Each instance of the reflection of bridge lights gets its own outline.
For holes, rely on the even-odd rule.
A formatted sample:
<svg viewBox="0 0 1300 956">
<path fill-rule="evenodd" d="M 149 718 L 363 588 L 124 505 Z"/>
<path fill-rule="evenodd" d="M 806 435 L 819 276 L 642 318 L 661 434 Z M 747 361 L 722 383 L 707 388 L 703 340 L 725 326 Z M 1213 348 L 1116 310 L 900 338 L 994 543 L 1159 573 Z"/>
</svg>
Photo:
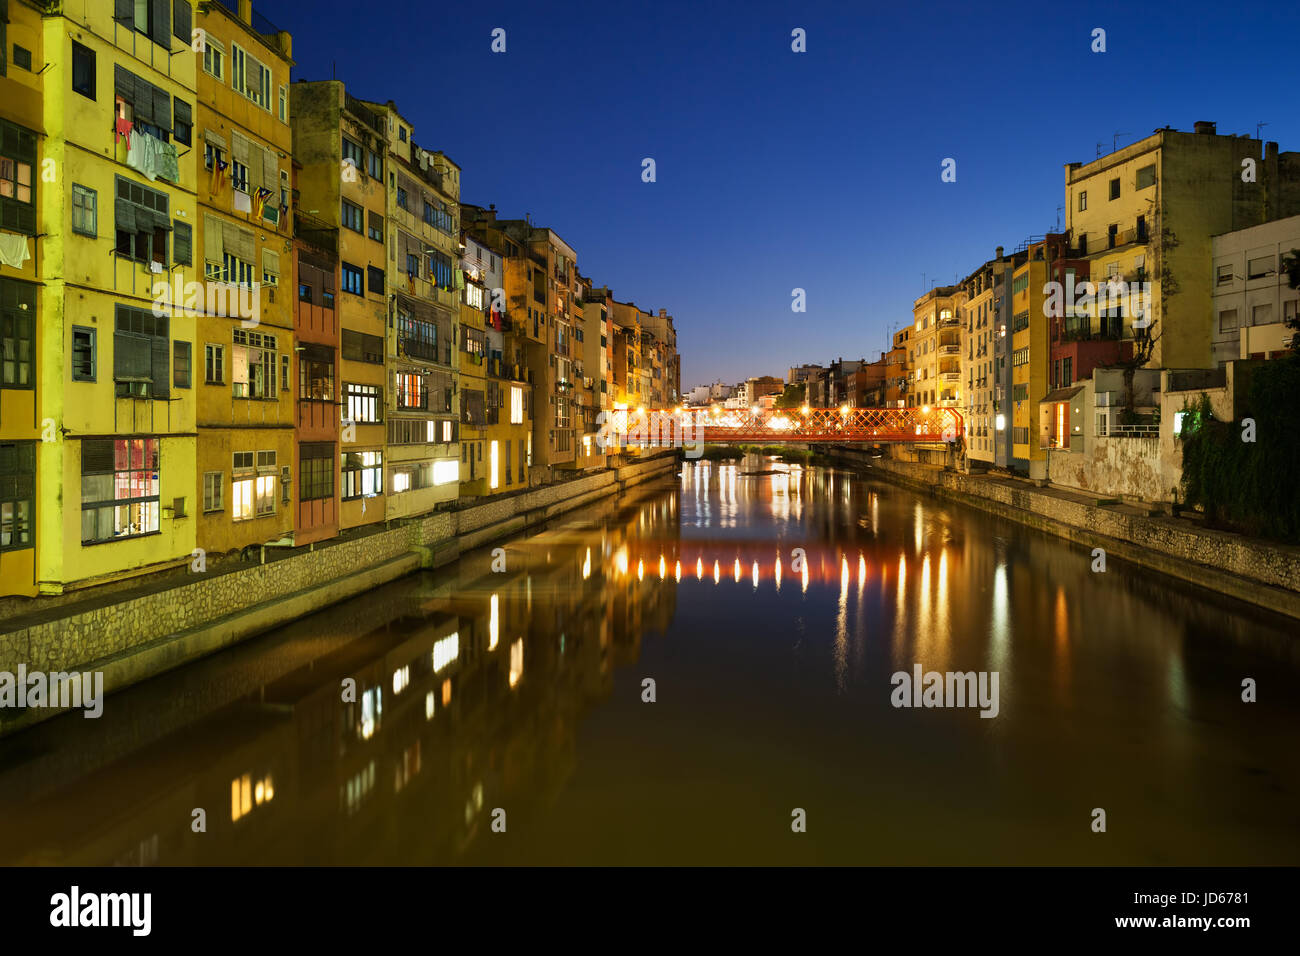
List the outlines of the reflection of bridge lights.
<svg viewBox="0 0 1300 956">
<path fill-rule="evenodd" d="M 734 579 L 736 583 L 739 583 L 741 576 L 741 568 L 739 558 L 736 558 L 734 564 Z"/>
<path fill-rule="evenodd" d="M 703 574 L 703 570 L 702 557 L 697 558 L 696 572 L 697 576 L 697 580 L 702 578 Z"/>
<path fill-rule="evenodd" d="M 643 561 L 639 559 L 637 567 L 637 575 L 638 581 L 642 581 L 644 578 L 644 565 Z"/>
<path fill-rule="evenodd" d="M 774 572 L 775 583 L 778 591 L 779 591 L 782 577 L 782 563 L 780 557 L 778 556 L 775 561 Z"/>
<path fill-rule="evenodd" d="M 858 565 L 858 576 L 860 582 L 864 581 L 866 576 L 866 565 L 865 558 L 860 554 Z"/>
<path fill-rule="evenodd" d="M 676 560 L 675 565 L 675 569 L 674 573 L 676 582 L 680 582 L 681 578 L 681 562 Z"/>
<path fill-rule="evenodd" d="M 582 578 L 585 580 L 590 577 L 591 569 L 591 552 L 590 548 L 587 548 L 582 570 Z"/>
<path fill-rule="evenodd" d="M 720 565 L 718 560 L 715 560 L 714 564 L 713 573 L 713 578 L 716 585 L 720 580 Z"/>
<path fill-rule="evenodd" d="M 490 598 L 489 633 L 489 651 L 494 650 L 497 645 L 499 637 L 499 598 L 497 593 L 493 593 Z M 589 567 L 589 548 L 588 550 L 588 569 Z"/>
<path fill-rule="evenodd" d="M 753 587 L 757 589 L 759 582 L 759 567 L 757 561 L 754 561 L 752 567 L 752 577 Z"/>
<path fill-rule="evenodd" d="M 664 557 L 661 553 L 659 563 L 659 576 L 661 580 L 665 578 L 666 574 L 666 562 Z"/>
<path fill-rule="evenodd" d="M 619 549 L 616 555 L 616 568 L 619 574 L 627 574 L 629 565 L 628 550 L 626 544 Z"/>
<path fill-rule="evenodd" d="M 842 557 L 841 572 L 841 589 L 847 588 L 850 578 L 850 572 L 846 557 Z"/>
<path fill-rule="evenodd" d="M 519 638 L 511 645 L 510 652 L 510 667 L 508 679 L 509 685 L 512 688 L 517 685 L 522 675 L 523 667 L 523 639 Z"/>
</svg>

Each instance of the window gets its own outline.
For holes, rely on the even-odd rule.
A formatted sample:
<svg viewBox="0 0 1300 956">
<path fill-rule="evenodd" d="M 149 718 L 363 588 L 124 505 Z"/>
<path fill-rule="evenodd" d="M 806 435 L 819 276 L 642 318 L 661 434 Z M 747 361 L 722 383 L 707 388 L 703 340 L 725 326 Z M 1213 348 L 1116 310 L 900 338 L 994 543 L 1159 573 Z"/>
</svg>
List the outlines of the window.
<svg viewBox="0 0 1300 956">
<path fill-rule="evenodd" d="M 382 180 L 382 158 L 380 154 L 370 150 L 367 154 L 368 167 L 368 173 L 371 178 L 378 180 Z"/>
<path fill-rule="evenodd" d="M 232 189 L 245 193 L 249 193 L 249 186 L 248 182 L 249 172 L 248 166 L 232 158 L 230 166 Z"/>
<path fill-rule="evenodd" d="M 32 56 L 30 51 L 16 44 L 13 47 L 13 55 L 12 59 L 15 66 L 26 70 L 31 71 L 32 67 Z"/>
<path fill-rule="evenodd" d="M 341 286 L 343 291 L 358 295 L 364 295 L 363 274 L 361 269 L 346 262 L 341 265 Z"/>
<path fill-rule="evenodd" d="M 510 424 L 522 424 L 524 421 L 524 404 L 523 399 L 524 395 L 522 387 L 518 386 L 511 386 L 510 395 Z"/>
<path fill-rule="evenodd" d="M 381 243 L 384 241 L 383 228 L 383 216 L 372 211 L 369 214 L 368 235 L 370 239 Z"/>
<path fill-rule="evenodd" d="M 1258 326 L 1272 323 L 1272 307 L 1271 303 L 1252 306 L 1252 325 Z"/>
<path fill-rule="evenodd" d="M 290 387 L 290 356 L 286 354 L 281 356 L 280 381 L 280 387 L 281 391 L 289 391 Z"/>
<path fill-rule="evenodd" d="M 278 288 L 280 276 L 280 264 L 279 253 L 269 248 L 263 248 L 262 253 L 262 285 L 271 288 Z"/>
<path fill-rule="evenodd" d="M 192 112 L 190 104 L 177 98 L 174 102 L 174 107 L 172 127 L 172 136 L 179 143 L 190 146 L 192 142 Z"/>
<path fill-rule="evenodd" d="M 430 279 L 440 288 L 450 289 L 453 285 L 453 271 L 451 259 L 440 252 L 435 251 L 429 255 L 429 267 Z"/>
<path fill-rule="evenodd" d="M 95 191 L 75 183 L 72 186 L 72 230 L 77 233 L 93 237 L 97 236 L 97 195 Z"/>
<path fill-rule="evenodd" d="M 205 513 L 223 510 L 224 472 L 206 472 L 204 476 L 203 495 L 203 509 Z"/>
<path fill-rule="evenodd" d="M 192 248 L 192 227 L 187 223 L 176 221 L 173 224 L 173 257 L 177 265 L 193 265 Z"/>
<path fill-rule="evenodd" d="M 0 120 L 0 229 L 31 235 L 35 234 L 36 219 L 33 168 L 36 161 L 36 143 L 35 134 L 23 127 Z"/>
<path fill-rule="evenodd" d="M 396 191 L 396 203 L 399 208 L 409 211 L 407 190 L 399 185 Z"/>
<path fill-rule="evenodd" d="M 327 443 L 301 443 L 300 448 L 299 477 L 299 501 L 327 499 L 332 498 L 334 494 L 334 444 Z"/>
<path fill-rule="evenodd" d="M 114 66 L 114 116 L 164 142 L 169 140 L 173 123 L 172 99 L 167 91 L 152 84 L 119 64 Z"/>
<path fill-rule="evenodd" d="M 33 547 L 35 490 L 35 442 L 0 442 L 0 552 Z"/>
<path fill-rule="evenodd" d="M 1275 274 L 1275 261 L 1272 255 L 1248 259 L 1247 279 L 1256 279 L 1270 276 Z"/>
<path fill-rule="evenodd" d="M 92 100 L 96 99 L 96 59 L 94 51 L 76 41 L 72 41 L 72 90 Z"/>
<path fill-rule="evenodd" d="M 384 273 L 382 269 L 374 266 L 367 266 L 367 272 L 368 286 L 371 293 L 382 295 L 384 292 Z"/>
<path fill-rule="evenodd" d="M 73 326 L 72 331 L 71 358 L 71 376 L 73 381 L 88 381 L 92 382 L 96 380 L 96 329 L 80 326 Z"/>
<path fill-rule="evenodd" d="M 192 347 L 191 343 L 183 341 L 174 341 L 173 346 L 173 385 L 177 388 L 191 388 L 191 367 Z"/>
<path fill-rule="evenodd" d="M 219 344 L 205 344 L 205 384 L 224 384 L 224 346 Z"/>
<path fill-rule="evenodd" d="M 288 96 L 287 89 L 284 85 L 280 85 L 278 89 L 278 114 L 279 118 L 282 123 L 288 123 Z"/>
<path fill-rule="evenodd" d="M 1121 192 L 1120 178 L 1112 178 L 1109 183 L 1109 199 L 1113 201 L 1120 198 Z"/>
<path fill-rule="evenodd" d="M 345 454 L 341 470 L 341 496 L 343 500 L 348 500 L 382 494 L 383 483 L 382 464 L 382 451 L 369 451 L 367 452 L 350 452 Z"/>
<path fill-rule="evenodd" d="M 451 214 L 439 206 L 437 207 L 426 201 L 424 205 L 424 213 L 423 217 L 425 222 L 444 232 L 452 233 L 454 228 L 454 220 Z"/>
<path fill-rule="evenodd" d="M 343 420 L 358 423 L 380 423 L 380 386 L 364 385 L 353 383 L 345 383 L 343 389 Z"/>
<path fill-rule="evenodd" d="M 407 131 L 405 127 L 399 126 L 398 133 L 399 131 L 399 140 L 403 142 L 407 141 Z"/>
<path fill-rule="evenodd" d="M 1230 264 L 1217 266 L 1216 284 L 1220 286 L 1225 285 L 1230 285 L 1234 279 L 1233 267 Z"/>
<path fill-rule="evenodd" d="M 159 440 L 155 438 L 124 438 L 120 439 L 88 439 L 81 442 L 82 464 L 82 543 L 88 544 L 159 532 Z"/>
<path fill-rule="evenodd" d="M 1087 208 L 1087 192 L 1085 190 L 1078 193 L 1078 211 L 1085 211 Z"/>
<path fill-rule="evenodd" d="M 260 450 L 255 453 L 251 451 L 234 452 L 232 459 L 232 520 L 244 520 L 274 514 L 276 509 L 276 490 L 279 482 L 276 474 L 277 454 L 275 450 Z"/>
<path fill-rule="evenodd" d="M 364 152 L 361 146 L 346 137 L 342 137 L 341 150 L 342 161 L 349 163 L 355 167 L 358 171 L 363 168 L 363 160 Z"/>
<path fill-rule="evenodd" d="M 276 360 L 277 344 L 275 336 L 241 329 L 234 329 L 231 366 L 234 397 L 257 399 L 275 399 Z"/>
<path fill-rule="evenodd" d="M 335 355 L 334 350 L 324 346 L 309 344 L 304 346 L 299 361 L 299 399 L 303 401 L 312 401 L 332 403 L 334 399 L 335 365 Z"/>
<path fill-rule="evenodd" d="M 409 252 L 406 257 L 406 272 L 409 277 L 420 277 L 420 273 L 419 256 Z"/>
<path fill-rule="evenodd" d="M 357 332 L 344 328 L 341 333 L 341 343 L 343 359 L 383 365 L 384 357 L 384 341 L 382 337 Z"/>
<path fill-rule="evenodd" d="M 155 316 L 151 311 L 120 305 L 116 305 L 114 344 L 114 377 L 117 397 L 152 398 L 168 398 L 170 389 L 169 348 L 169 319 L 165 316 Z"/>
<path fill-rule="evenodd" d="M 118 255 L 143 263 L 157 262 L 163 269 L 167 268 L 167 234 L 172 228 L 169 212 L 169 200 L 167 194 L 117 176 L 115 214 L 116 239 L 115 250 Z"/>
<path fill-rule="evenodd" d="M 203 69 L 218 80 L 224 82 L 225 76 L 224 66 L 225 58 L 224 46 L 205 33 L 204 40 Z"/>
<path fill-rule="evenodd" d="M 231 55 L 231 84 L 235 91 L 244 95 L 253 102 L 269 112 L 271 108 L 271 73 L 267 67 L 236 44 L 232 44 Z"/>
<path fill-rule="evenodd" d="M 1136 189 L 1141 190 L 1153 186 L 1156 182 L 1156 166 L 1152 164 L 1137 170 L 1136 177 Z"/>
<path fill-rule="evenodd" d="M 1219 332 L 1223 333 L 1233 331 L 1238 328 L 1238 316 L 1236 308 L 1235 309 L 1221 310 L 1218 315 L 1219 325 Z"/>
<path fill-rule="evenodd" d="M 416 318 L 408 311 L 399 306 L 397 312 L 397 345 L 398 355 L 439 361 L 437 327 L 434 322 Z"/>
<path fill-rule="evenodd" d="M 342 225 L 347 228 L 359 233 L 361 233 L 364 213 L 361 207 L 344 199 L 342 202 Z"/>
<path fill-rule="evenodd" d="M 428 410 L 428 393 L 426 384 L 422 376 L 417 374 L 397 373 L 395 377 L 395 394 L 396 408 L 405 409 Z"/>
</svg>

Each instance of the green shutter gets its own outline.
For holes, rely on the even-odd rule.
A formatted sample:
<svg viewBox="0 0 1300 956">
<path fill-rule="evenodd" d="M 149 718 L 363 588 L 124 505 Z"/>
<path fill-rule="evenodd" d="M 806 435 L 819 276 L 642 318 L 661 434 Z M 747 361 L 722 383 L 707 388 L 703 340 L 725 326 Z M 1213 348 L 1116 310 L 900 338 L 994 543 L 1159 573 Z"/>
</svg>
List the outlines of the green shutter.
<svg viewBox="0 0 1300 956">
<path fill-rule="evenodd" d="M 173 254 L 175 263 L 179 265 L 192 265 L 192 227 L 188 224 L 177 221 L 174 223 L 173 240 Z"/>
<path fill-rule="evenodd" d="M 173 8 L 173 34 L 186 45 L 192 44 L 192 17 L 191 8 L 188 0 L 175 0 Z"/>
</svg>

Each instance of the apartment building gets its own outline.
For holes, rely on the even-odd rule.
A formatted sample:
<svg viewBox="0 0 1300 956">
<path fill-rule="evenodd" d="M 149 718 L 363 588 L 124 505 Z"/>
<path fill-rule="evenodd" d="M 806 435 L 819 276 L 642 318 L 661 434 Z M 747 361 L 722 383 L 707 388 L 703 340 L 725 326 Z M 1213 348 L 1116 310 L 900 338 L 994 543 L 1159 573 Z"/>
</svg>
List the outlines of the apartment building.
<svg viewBox="0 0 1300 956">
<path fill-rule="evenodd" d="M 1142 301 L 1143 315 L 1133 315 L 1127 302 L 1102 317 L 1095 302 L 1089 311 L 1089 332 L 1119 326 L 1119 337 L 1149 352 L 1148 367 L 1207 368 L 1214 364 L 1211 301 L 1214 289 L 1212 237 L 1300 213 L 1300 152 L 1279 153 L 1277 144 L 1242 135 L 1219 135 L 1214 122 L 1196 122 L 1191 133 L 1164 127 L 1139 141 L 1088 163 L 1071 163 L 1065 166 L 1066 225 L 1074 258 L 1088 260 L 1090 280 L 1095 284 L 1117 279 L 1149 284 L 1149 301 Z"/>
<path fill-rule="evenodd" d="M 1288 348 L 1297 331 L 1287 325 L 1296 321 L 1299 292 L 1290 286 L 1287 275 L 1287 259 L 1300 253 L 1300 216 L 1292 216 L 1212 237 L 1213 294 L 1211 308 L 1213 336 L 1213 360 L 1218 368 L 1235 359 L 1264 359 L 1280 357 Z"/>
<path fill-rule="evenodd" d="M 1038 477 L 1044 477 L 1046 451 L 1038 441 L 1039 403 L 1049 391 L 1048 291 L 1046 285 L 1054 263 L 1067 255 L 1067 237 L 1063 234 L 1049 234 L 1044 237 L 1027 240 L 1022 248 L 1026 258 L 1012 268 L 1010 293 L 1011 305 L 1010 337 L 1011 341 L 1011 467 Z"/>
<path fill-rule="evenodd" d="M 39 550 L 61 548 L 62 535 L 56 524 L 39 529 L 45 506 L 38 492 L 45 468 L 62 471 L 61 455 L 43 452 L 42 433 L 57 437 L 56 425 L 47 430 L 41 423 L 49 404 L 43 400 L 47 388 L 61 395 L 67 375 L 60 362 L 45 366 L 46 349 L 63 356 L 65 349 L 44 320 L 43 263 L 51 252 L 52 238 L 39 226 L 45 190 L 55 188 L 39 180 L 44 151 L 45 36 L 40 13 L 33 5 L 15 0 L 0 15 L 0 596 L 37 594 L 41 577 Z M 79 54 L 79 76 L 85 89 L 85 57 Z"/>
<path fill-rule="evenodd" d="M 908 404 L 909 386 L 912 375 L 910 356 L 912 328 L 911 324 L 893 333 L 891 350 L 886 354 L 886 375 L 884 399 L 886 407 L 901 408 Z"/>
<path fill-rule="evenodd" d="M 504 307 L 505 269 L 502 253 L 465 233 L 462 237 L 463 254 L 460 263 L 465 285 L 461 320 L 462 336 L 472 335 L 472 329 L 483 329 L 485 348 L 482 367 L 466 360 L 473 352 L 462 351 L 462 390 L 475 387 L 469 380 L 481 378 L 474 374 L 481 369 L 484 394 L 483 424 L 475 431 L 486 450 L 483 467 L 471 468 L 467 451 L 462 454 L 460 495 L 489 495 L 529 487 L 527 453 L 532 427 L 532 391 L 514 346 L 508 345 L 508 318 Z M 462 449 L 473 439 L 462 434 Z"/>
<path fill-rule="evenodd" d="M 197 464 L 194 495 L 198 546 L 208 552 L 227 552 L 248 546 L 292 539 L 296 517 L 293 507 L 295 402 L 293 252 L 290 198 L 292 135 L 288 112 L 288 86 L 292 55 L 291 38 L 243 3 L 234 10 L 218 2 L 200 6 L 196 23 L 201 32 L 193 156 L 202 151 L 202 166 L 197 171 L 197 245 L 202 253 L 206 296 L 194 313 L 196 344 L 201 345 L 202 377 L 196 382 Z"/>
<path fill-rule="evenodd" d="M 341 81 L 295 82 L 290 87 L 293 154 L 299 169 L 299 207 L 335 237 L 339 261 L 339 289 L 334 303 L 340 335 L 338 378 L 340 411 L 339 530 L 384 521 L 386 508 L 384 464 L 386 444 L 385 363 L 389 307 L 386 275 L 385 220 L 388 199 L 385 177 L 388 129 L 373 111 L 347 92 Z"/>
<path fill-rule="evenodd" d="M 481 317 L 472 333 L 458 329 L 465 286 L 460 272 L 459 209 L 460 169 L 446 154 L 421 148 L 415 141 L 415 130 L 393 102 L 362 101 L 359 110 L 368 110 L 384 138 L 385 151 L 382 174 L 387 192 L 383 222 L 365 213 L 364 229 L 383 231 L 387 250 L 385 275 L 366 278 L 386 293 L 385 382 L 385 516 L 391 518 L 424 513 L 458 496 L 463 462 L 482 472 L 484 450 L 481 438 L 467 449 L 457 430 L 471 420 L 481 429 L 484 409 L 483 370 L 485 339 Z M 344 203 L 344 228 L 357 232 L 365 211 Z M 459 373 L 469 365 L 476 369 L 476 388 L 460 388 Z"/>
<path fill-rule="evenodd" d="M 6 62 L 0 108 L 19 114 L 5 124 L 0 159 L 0 228 L 17 233 L 33 259 L 0 267 L 0 305 L 4 310 L 4 385 L 34 391 L 35 416 L 5 396 L 18 421 L 41 423 L 50 440 L 38 443 L 37 590 L 52 593 L 187 563 L 196 545 L 195 308 L 172 309 L 159 290 L 197 287 L 193 248 L 197 185 L 193 147 L 198 59 L 190 49 L 193 7 L 182 0 L 173 4 L 90 4 L 47 9 L 38 25 L 26 3 L 12 2 L 4 42 L 27 52 Z M 24 471 L 31 454 L 25 445 L 7 457 Z M 52 182 L 35 176 L 38 161 L 59 172 Z M 34 94 L 41 96 L 41 123 L 33 125 Z M 44 136 L 39 147 L 24 129 Z"/>
<path fill-rule="evenodd" d="M 297 464 L 297 480 L 294 484 L 295 521 L 294 544 L 308 544 L 336 536 L 339 530 L 340 400 L 339 379 L 340 327 L 336 305 L 339 280 L 338 231 L 299 208 L 298 172 L 301 165 L 295 161 L 291 176 L 293 211 L 294 334 L 297 354 L 297 387 L 294 460 Z"/>
<path fill-rule="evenodd" d="M 930 290 L 914 302 L 912 338 L 909 357 L 913 375 L 908 401 L 909 406 L 931 406 L 960 407 L 962 403 L 961 377 L 961 321 L 958 316 L 964 296 L 961 286 L 942 286 Z"/>
</svg>

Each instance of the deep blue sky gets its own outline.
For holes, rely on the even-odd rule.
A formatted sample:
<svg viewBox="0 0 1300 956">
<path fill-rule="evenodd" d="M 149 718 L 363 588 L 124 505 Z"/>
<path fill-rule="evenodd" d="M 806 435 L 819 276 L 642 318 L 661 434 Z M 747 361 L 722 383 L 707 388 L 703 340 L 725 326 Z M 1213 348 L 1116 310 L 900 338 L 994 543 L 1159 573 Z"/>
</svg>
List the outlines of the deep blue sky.
<svg viewBox="0 0 1300 956">
<path fill-rule="evenodd" d="M 1054 228 L 1063 198 L 1063 164 L 1095 159 L 1097 142 L 1128 144 L 1165 125 L 1189 131 L 1194 120 L 1216 120 L 1220 133 L 1262 132 L 1285 150 L 1300 149 L 1299 16 L 1284 4 L 1208 3 L 892 3 L 887 5 L 779 3 L 463 3 L 254 0 L 254 8 L 294 35 L 295 79 L 342 79 L 362 98 L 393 99 L 414 125 L 420 145 L 445 151 L 462 166 L 462 199 L 552 227 L 577 250 L 580 271 L 645 309 L 668 308 L 678 328 L 684 385 L 784 372 L 792 364 L 880 355 L 894 326 L 911 320 L 911 302 L 937 280 L 950 284 L 1005 247 Z M 1092 28 L 1107 29 L 1107 53 L 1090 52 Z M 940 182 L 940 162 L 957 158 L 957 183 Z M 793 287 L 807 289 L 807 313 L 790 312 Z M 489 51 L 494 27 L 507 30 L 507 53 Z M 807 30 L 807 53 L 791 52 L 791 29 Z M 643 157 L 657 160 L 657 183 L 640 179 Z"/>
</svg>

